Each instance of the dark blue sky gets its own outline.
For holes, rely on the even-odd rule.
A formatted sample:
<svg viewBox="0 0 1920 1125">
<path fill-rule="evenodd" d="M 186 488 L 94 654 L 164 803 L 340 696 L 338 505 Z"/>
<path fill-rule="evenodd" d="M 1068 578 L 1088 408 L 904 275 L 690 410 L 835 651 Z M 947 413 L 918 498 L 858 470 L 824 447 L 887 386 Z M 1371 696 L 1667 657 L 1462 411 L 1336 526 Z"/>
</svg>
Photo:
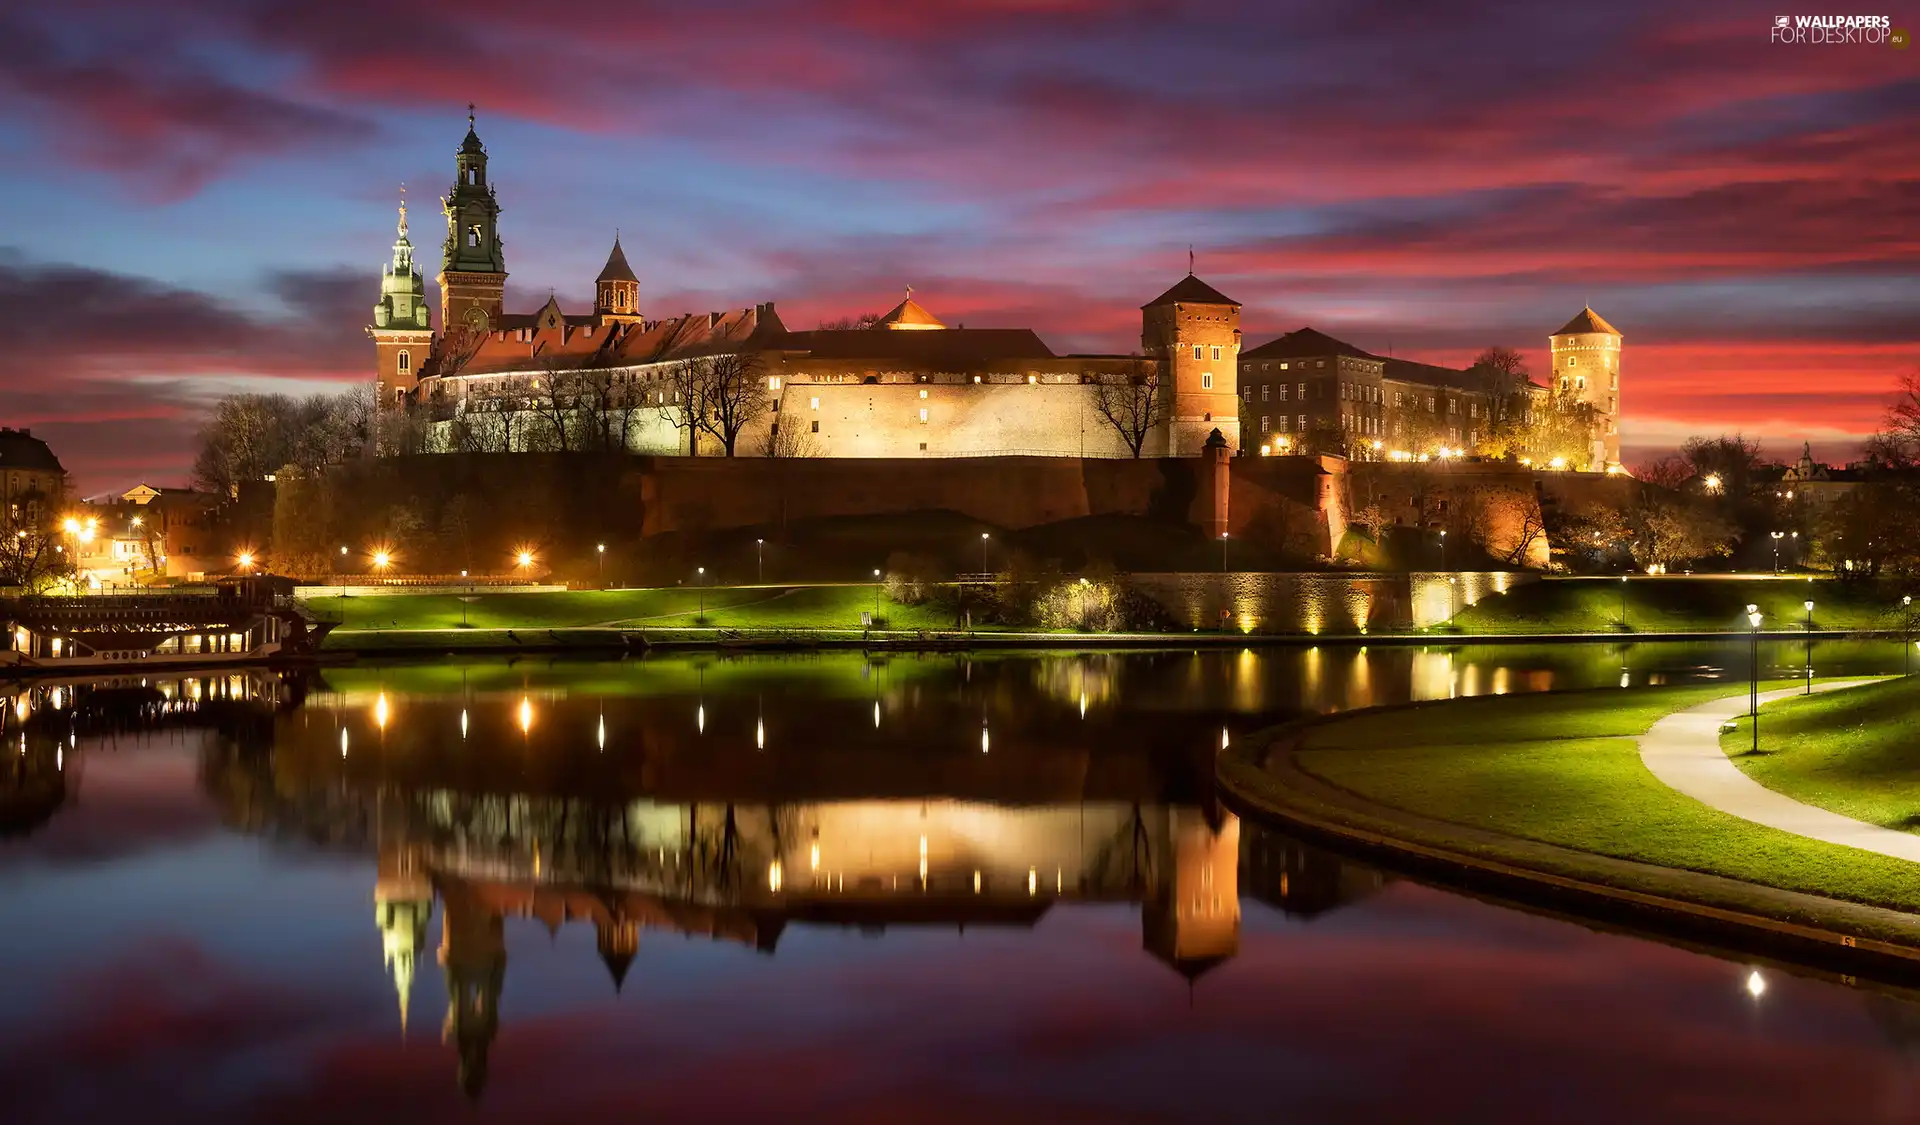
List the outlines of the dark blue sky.
<svg viewBox="0 0 1920 1125">
<path fill-rule="evenodd" d="M 438 206 L 472 99 L 503 204 L 512 305 L 582 305 L 618 226 L 652 316 L 775 301 L 790 327 L 888 307 L 905 287 L 950 324 L 1035 327 L 1057 350 L 1137 346 L 1137 307 L 1183 273 L 1190 242 L 1206 279 L 1243 302 L 1250 343 L 1308 323 L 1375 350 L 1447 363 L 1494 342 L 1522 348 L 1542 366 L 1546 335 L 1589 301 L 1626 334 L 1624 397 L 1629 447 L 1669 446 L 1690 433 L 1745 428 L 1783 454 L 1805 437 L 1835 457 L 1874 426 L 1896 375 L 1914 368 L 1920 246 L 1920 53 L 1868 46 L 1784 46 L 1768 42 L 1774 9 L 1739 3 L 1098 3 L 1093 0 L 594 0 L 583 3 L 27 0 L 0 15 L 0 325 L 11 344 L 0 364 L 6 420 L 49 435 L 84 490 L 180 479 L 205 400 L 241 386 L 303 391 L 370 376 L 371 347 L 361 333 L 389 247 L 398 183 L 409 183 L 424 266 L 438 268 Z"/>
</svg>

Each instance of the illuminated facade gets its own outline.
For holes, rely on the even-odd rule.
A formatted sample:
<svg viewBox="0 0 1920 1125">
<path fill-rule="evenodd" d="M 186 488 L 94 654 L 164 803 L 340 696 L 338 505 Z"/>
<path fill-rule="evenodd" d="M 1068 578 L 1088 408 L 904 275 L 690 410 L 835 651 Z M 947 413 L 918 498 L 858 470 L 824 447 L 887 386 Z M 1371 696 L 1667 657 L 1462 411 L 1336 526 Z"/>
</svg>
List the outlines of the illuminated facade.
<svg viewBox="0 0 1920 1125">
<path fill-rule="evenodd" d="M 405 429 L 412 437 L 382 444 L 419 451 L 509 451 L 537 447 L 536 403 L 565 381 L 587 376 L 595 390 L 569 394 L 574 424 L 605 432 L 607 411 L 619 414 L 614 446 L 653 455 L 689 452 L 685 396 L 674 375 L 686 365 L 726 357 L 750 372 L 755 390 L 736 448 L 744 454 L 800 457 L 1131 456 L 1130 444 L 1100 410 L 1097 383 L 1143 383 L 1159 389 L 1141 451 L 1148 456 L 1196 456 L 1216 428 L 1232 448 L 1240 445 L 1236 381 L 1240 304 L 1190 274 L 1142 308 L 1141 351 L 1134 355 L 1057 355 L 1030 329 L 950 327 L 911 296 L 867 326 L 789 331 L 771 302 L 729 311 L 648 318 L 643 312 L 640 281 L 617 238 L 596 284 L 593 310 L 569 314 L 554 297 L 530 315 L 504 311 L 507 273 L 496 192 L 472 117 L 456 158 L 456 182 L 442 201 L 449 227 L 442 252 L 440 330 L 432 328 L 402 209 L 399 233 L 368 332 L 375 342 L 376 383 L 388 434 Z"/>
</svg>

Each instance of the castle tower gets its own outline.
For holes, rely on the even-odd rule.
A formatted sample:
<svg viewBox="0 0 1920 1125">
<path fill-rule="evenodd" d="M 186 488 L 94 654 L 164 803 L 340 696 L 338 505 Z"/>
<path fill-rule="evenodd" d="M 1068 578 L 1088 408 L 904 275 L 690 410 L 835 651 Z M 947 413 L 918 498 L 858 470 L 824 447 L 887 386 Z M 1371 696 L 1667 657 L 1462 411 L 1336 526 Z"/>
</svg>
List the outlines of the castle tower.
<svg viewBox="0 0 1920 1125">
<path fill-rule="evenodd" d="M 638 303 L 639 282 L 628 263 L 616 233 L 616 239 L 606 263 L 596 280 L 595 312 L 601 320 L 619 323 L 637 323 L 641 321 Z"/>
<path fill-rule="evenodd" d="M 1211 432 L 1218 429 L 1231 449 L 1240 447 L 1237 371 L 1241 336 L 1239 322 L 1241 305 L 1190 274 L 1142 309 L 1142 347 L 1145 355 L 1161 359 L 1168 402 L 1166 454 L 1173 456 L 1201 456 Z"/>
<path fill-rule="evenodd" d="M 488 1071 L 488 1054 L 499 1027 L 498 1007 L 507 961 L 502 917 L 491 910 L 466 888 L 449 888 L 441 895 L 445 906 L 439 955 L 445 974 L 449 1008 L 443 1030 L 443 1041 L 452 1041 L 458 1055 L 458 1083 L 467 1096 L 476 1100 L 485 1087 Z"/>
<path fill-rule="evenodd" d="M 384 965 L 393 977 L 398 1000 L 402 1036 L 407 1028 L 411 988 L 418 956 L 424 949 L 433 907 L 432 890 L 412 850 L 383 846 L 379 855 L 374 895 L 376 924 L 381 933 Z"/>
<path fill-rule="evenodd" d="M 373 322 L 366 330 L 375 343 L 378 402 L 384 407 L 390 407 L 416 386 L 420 364 L 427 356 L 433 341 L 422 277 L 413 261 L 413 248 L 408 235 L 407 206 L 403 195 L 400 203 L 396 239 L 390 264 L 383 270 L 380 297 L 374 308 Z"/>
<path fill-rule="evenodd" d="M 496 227 L 500 208 L 487 176 L 487 155 L 474 127 L 473 106 L 469 105 L 469 129 L 456 156 L 456 183 L 441 203 L 449 225 L 443 252 L 443 268 L 437 280 L 441 288 L 442 332 L 486 332 L 500 323 L 506 276 L 502 243 Z"/>
<path fill-rule="evenodd" d="M 620 992 L 629 969 L 637 953 L 639 938 L 639 924 L 631 919 L 616 916 L 596 920 L 596 947 L 614 983 L 616 994 Z"/>
<path fill-rule="evenodd" d="M 1589 436 L 1589 471 L 1611 471 L 1620 465 L 1620 358 L 1623 336 L 1588 306 L 1549 338 L 1554 379 L 1550 386 L 1570 393 L 1593 410 L 1594 426 Z"/>
<path fill-rule="evenodd" d="M 1240 832 L 1237 817 L 1222 811 L 1217 828 L 1200 808 L 1174 807 L 1162 811 L 1165 818 L 1156 848 L 1165 859 L 1152 893 L 1142 910 L 1145 947 L 1153 954 L 1192 980 L 1238 953 L 1241 916 L 1238 885 Z"/>
</svg>

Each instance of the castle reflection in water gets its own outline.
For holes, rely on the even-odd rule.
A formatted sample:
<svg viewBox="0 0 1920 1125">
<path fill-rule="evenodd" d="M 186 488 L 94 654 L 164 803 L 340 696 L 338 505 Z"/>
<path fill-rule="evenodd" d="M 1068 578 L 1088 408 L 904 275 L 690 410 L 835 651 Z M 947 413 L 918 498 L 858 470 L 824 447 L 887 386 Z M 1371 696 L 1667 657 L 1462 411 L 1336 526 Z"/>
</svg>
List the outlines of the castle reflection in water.
<svg viewBox="0 0 1920 1125">
<path fill-rule="evenodd" d="M 699 936 L 773 953 L 788 927 L 851 927 L 874 933 L 902 927 L 1033 927 L 1058 903 L 1138 903 L 1144 950 L 1192 981 L 1237 953 L 1243 892 L 1297 914 L 1317 914 L 1374 891 L 1379 875 L 1240 823 L 1214 801 L 1211 761 L 1222 739 L 1274 717 L 1202 693 L 1181 707 L 1156 705 L 1179 695 L 1178 679 L 1143 680 L 1121 707 L 1115 669 L 1093 660 L 760 667 L 747 663 L 331 670 L 311 679 L 261 674 L 44 686 L 12 696 L 3 729 L 19 743 L 5 777 L 5 821 L 16 833 L 46 822 L 78 786 L 78 739 L 178 725 L 208 728 L 201 781 L 234 829 L 373 857 L 372 912 L 403 1028 L 428 947 L 446 979 L 445 1035 L 469 1095 L 482 1090 L 507 982 L 507 920 L 535 918 L 550 930 L 589 925 L 615 992 L 623 986 L 647 930 Z"/>
</svg>

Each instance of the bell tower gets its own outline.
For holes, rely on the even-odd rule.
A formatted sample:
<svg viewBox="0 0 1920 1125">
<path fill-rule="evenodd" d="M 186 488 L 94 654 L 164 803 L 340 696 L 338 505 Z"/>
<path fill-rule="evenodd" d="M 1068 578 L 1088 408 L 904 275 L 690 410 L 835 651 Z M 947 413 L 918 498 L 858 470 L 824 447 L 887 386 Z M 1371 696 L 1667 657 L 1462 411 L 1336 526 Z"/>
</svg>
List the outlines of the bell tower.
<svg viewBox="0 0 1920 1125">
<path fill-rule="evenodd" d="M 382 408 L 393 409 L 417 383 L 420 366 L 428 355 L 433 339 L 422 277 L 414 262 L 403 187 L 392 260 L 383 271 L 380 297 L 374 308 L 372 324 L 366 329 L 376 348 L 377 400 Z"/>
<path fill-rule="evenodd" d="M 1241 335 L 1239 324 L 1241 305 L 1191 274 L 1142 308 L 1142 352 L 1161 361 L 1168 456 L 1201 456 L 1213 431 L 1218 430 L 1230 449 L 1240 448 L 1237 374 Z"/>
<path fill-rule="evenodd" d="M 501 317 L 506 269 L 497 224 L 500 208 L 487 174 L 487 153 L 474 127 L 474 106 L 469 104 L 469 129 L 456 155 L 456 182 L 441 202 L 449 227 L 443 250 L 443 268 L 437 280 L 441 288 L 442 332 L 487 332 L 497 326 Z"/>
</svg>

